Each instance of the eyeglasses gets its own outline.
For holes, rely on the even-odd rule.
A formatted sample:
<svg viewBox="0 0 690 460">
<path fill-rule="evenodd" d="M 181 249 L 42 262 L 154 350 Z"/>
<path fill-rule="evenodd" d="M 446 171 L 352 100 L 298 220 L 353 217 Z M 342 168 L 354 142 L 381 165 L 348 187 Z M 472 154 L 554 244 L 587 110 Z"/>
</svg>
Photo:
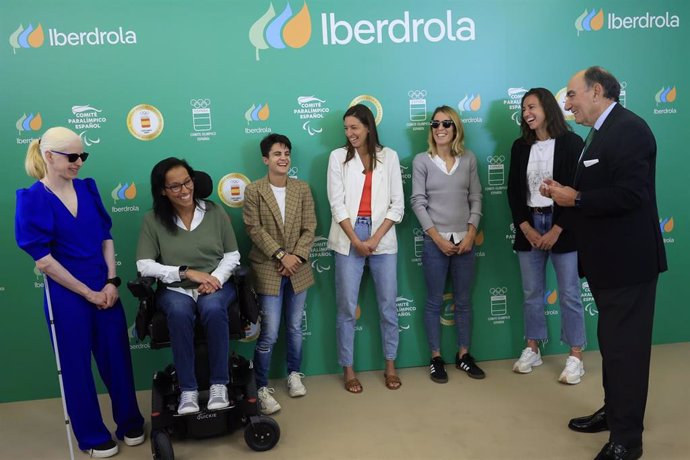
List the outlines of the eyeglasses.
<svg viewBox="0 0 690 460">
<path fill-rule="evenodd" d="M 84 162 L 86 161 L 90 153 L 84 152 L 80 154 L 74 153 L 66 153 L 53 150 L 50 150 L 50 152 L 62 155 L 67 157 L 68 161 L 68 162 L 73 163 L 80 159 Z"/>
<path fill-rule="evenodd" d="M 451 120 L 445 120 L 441 121 L 437 120 L 432 120 L 430 123 L 431 128 L 434 129 L 438 129 L 441 125 L 445 128 L 447 129 L 454 125 L 454 122 Z"/>
<path fill-rule="evenodd" d="M 165 185 L 164 187 L 174 193 L 178 193 L 182 190 L 182 186 L 183 186 L 188 190 L 193 190 L 193 182 L 192 178 L 189 178 L 180 184 Z"/>
</svg>

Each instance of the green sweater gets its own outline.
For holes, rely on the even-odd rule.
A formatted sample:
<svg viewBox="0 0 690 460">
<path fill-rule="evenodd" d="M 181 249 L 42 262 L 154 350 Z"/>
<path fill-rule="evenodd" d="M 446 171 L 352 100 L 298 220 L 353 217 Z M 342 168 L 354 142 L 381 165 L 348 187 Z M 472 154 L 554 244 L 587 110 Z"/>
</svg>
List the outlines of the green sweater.
<svg viewBox="0 0 690 460">
<path fill-rule="evenodd" d="M 217 268 L 225 253 L 238 250 L 236 239 L 229 217 L 222 208 L 206 200 L 206 210 L 202 221 L 193 231 L 187 231 L 178 227 L 176 232 L 172 233 L 164 227 L 151 210 L 145 215 L 139 238 L 136 259 L 151 259 L 163 265 L 176 266 L 186 265 L 191 269 L 203 272 L 210 273 Z M 196 288 L 198 284 L 188 280 L 168 284 L 173 287 Z"/>
</svg>

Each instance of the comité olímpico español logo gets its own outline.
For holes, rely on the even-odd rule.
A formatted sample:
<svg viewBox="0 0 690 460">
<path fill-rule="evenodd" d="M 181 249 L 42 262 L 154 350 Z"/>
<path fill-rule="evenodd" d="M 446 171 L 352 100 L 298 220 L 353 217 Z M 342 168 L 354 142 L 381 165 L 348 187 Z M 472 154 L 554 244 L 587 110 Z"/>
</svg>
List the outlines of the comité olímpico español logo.
<svg viewBox="0 0 690 460">
<path fill-rule="evenodd" d="M 296 48 L 300 48 L 306 45 L 309 41 L 311 37 L 311 19 L 309 10 L 305 1 L 300 11 L 294 14 L 289 2 L 283 11 L 277 16 L 272 3 L 270 3 L 268 8 L 264 14 L 250 27 L 249 34 L 249 39 L 251 43 L 256 49 L 256 61 L 260 60 L 259 51 L 271 48 L 275 49 Z"/>
</svg>

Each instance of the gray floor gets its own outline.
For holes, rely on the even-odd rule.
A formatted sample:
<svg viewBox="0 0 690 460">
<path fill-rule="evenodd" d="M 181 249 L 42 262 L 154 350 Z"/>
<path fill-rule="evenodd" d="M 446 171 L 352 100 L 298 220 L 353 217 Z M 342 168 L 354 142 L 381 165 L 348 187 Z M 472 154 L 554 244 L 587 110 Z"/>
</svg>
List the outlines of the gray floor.
<svg viewBox="0 0 690 460">
<path fill-rule="evenodd" d="M 365 390 L 359 395 L 345 393 L 339 375 L 309 377 L 305 380 L 309 393 L 303 398 L 289 399 L 283 380 L 274 382 L 276 397 L 284 408 L 275 417 L 282 430 L 281 441 L 271 452 L 255 453 L 246 446 L 241 431 L 211 440 L 174 442 L 176 459 L 224 459 L 249 457 L 271 459 L 550 459 L 592 459 L 607 440 L 607 433 L 581 434 L 572 432 L 565 427 L 570 417 L 588 414 L 600 407 L 602 399 L 600 360 L 598 352 L 586 352 L 584 361 L 587 373 L 580 385 L 566 386 L 556 382 L 566 356 L 551 356 L 531 374 L 519 375 L 511 372 L 512 360 L 480 363 L 488 375 L 484 381 L 475 381 L 451 367 L 450 382 L 444 385 L 431 382 L 425 367 L 400 370 L 403 387 L 396 392 L 384 388 L 382 371 L 359 374 Z M 690 459 L 690 343 L 656 346 L 653 350 L 651 382 L 646 421 L 644 459 Z M 69 459 L 60 399 L 0 404 L 0 459 Z M 118 459 L 151 459 L 148 440 L 143 446 L 129 447 L 121 443 Z M 149 392 L 143 391 L 138 394 L 141 407 L 146 411 L 150 403 Z M 106 419 L 110 420 L 108 398 L 103 396 L 101 401 Z M 89 458 L 77 450 L 75 458 Z"/>
</svg>

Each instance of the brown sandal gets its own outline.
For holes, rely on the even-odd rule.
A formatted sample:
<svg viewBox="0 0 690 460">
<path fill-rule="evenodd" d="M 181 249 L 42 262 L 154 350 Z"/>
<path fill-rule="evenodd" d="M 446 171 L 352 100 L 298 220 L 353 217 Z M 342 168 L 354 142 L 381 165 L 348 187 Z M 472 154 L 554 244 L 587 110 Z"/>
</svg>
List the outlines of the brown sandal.
<svg viewBox="0 0 690 460">
<path fill-rule="evenodd" d="M 355 377 L 346 381 L 345 380 L 344 386 L 345 390 L 351 393 L 358 394 L 362 392 L 363 391 L 363 387 L 360 381 Z"/>
<path fill-rule="evenodd" d="M 388 375 L 384 373 L 385 382 L 385 386 L 389 389 L 391 390 L 395 390 L 399 389 L 402 385 L 402 383 L 400 379 L 397 375 Z"/>
</svg>

